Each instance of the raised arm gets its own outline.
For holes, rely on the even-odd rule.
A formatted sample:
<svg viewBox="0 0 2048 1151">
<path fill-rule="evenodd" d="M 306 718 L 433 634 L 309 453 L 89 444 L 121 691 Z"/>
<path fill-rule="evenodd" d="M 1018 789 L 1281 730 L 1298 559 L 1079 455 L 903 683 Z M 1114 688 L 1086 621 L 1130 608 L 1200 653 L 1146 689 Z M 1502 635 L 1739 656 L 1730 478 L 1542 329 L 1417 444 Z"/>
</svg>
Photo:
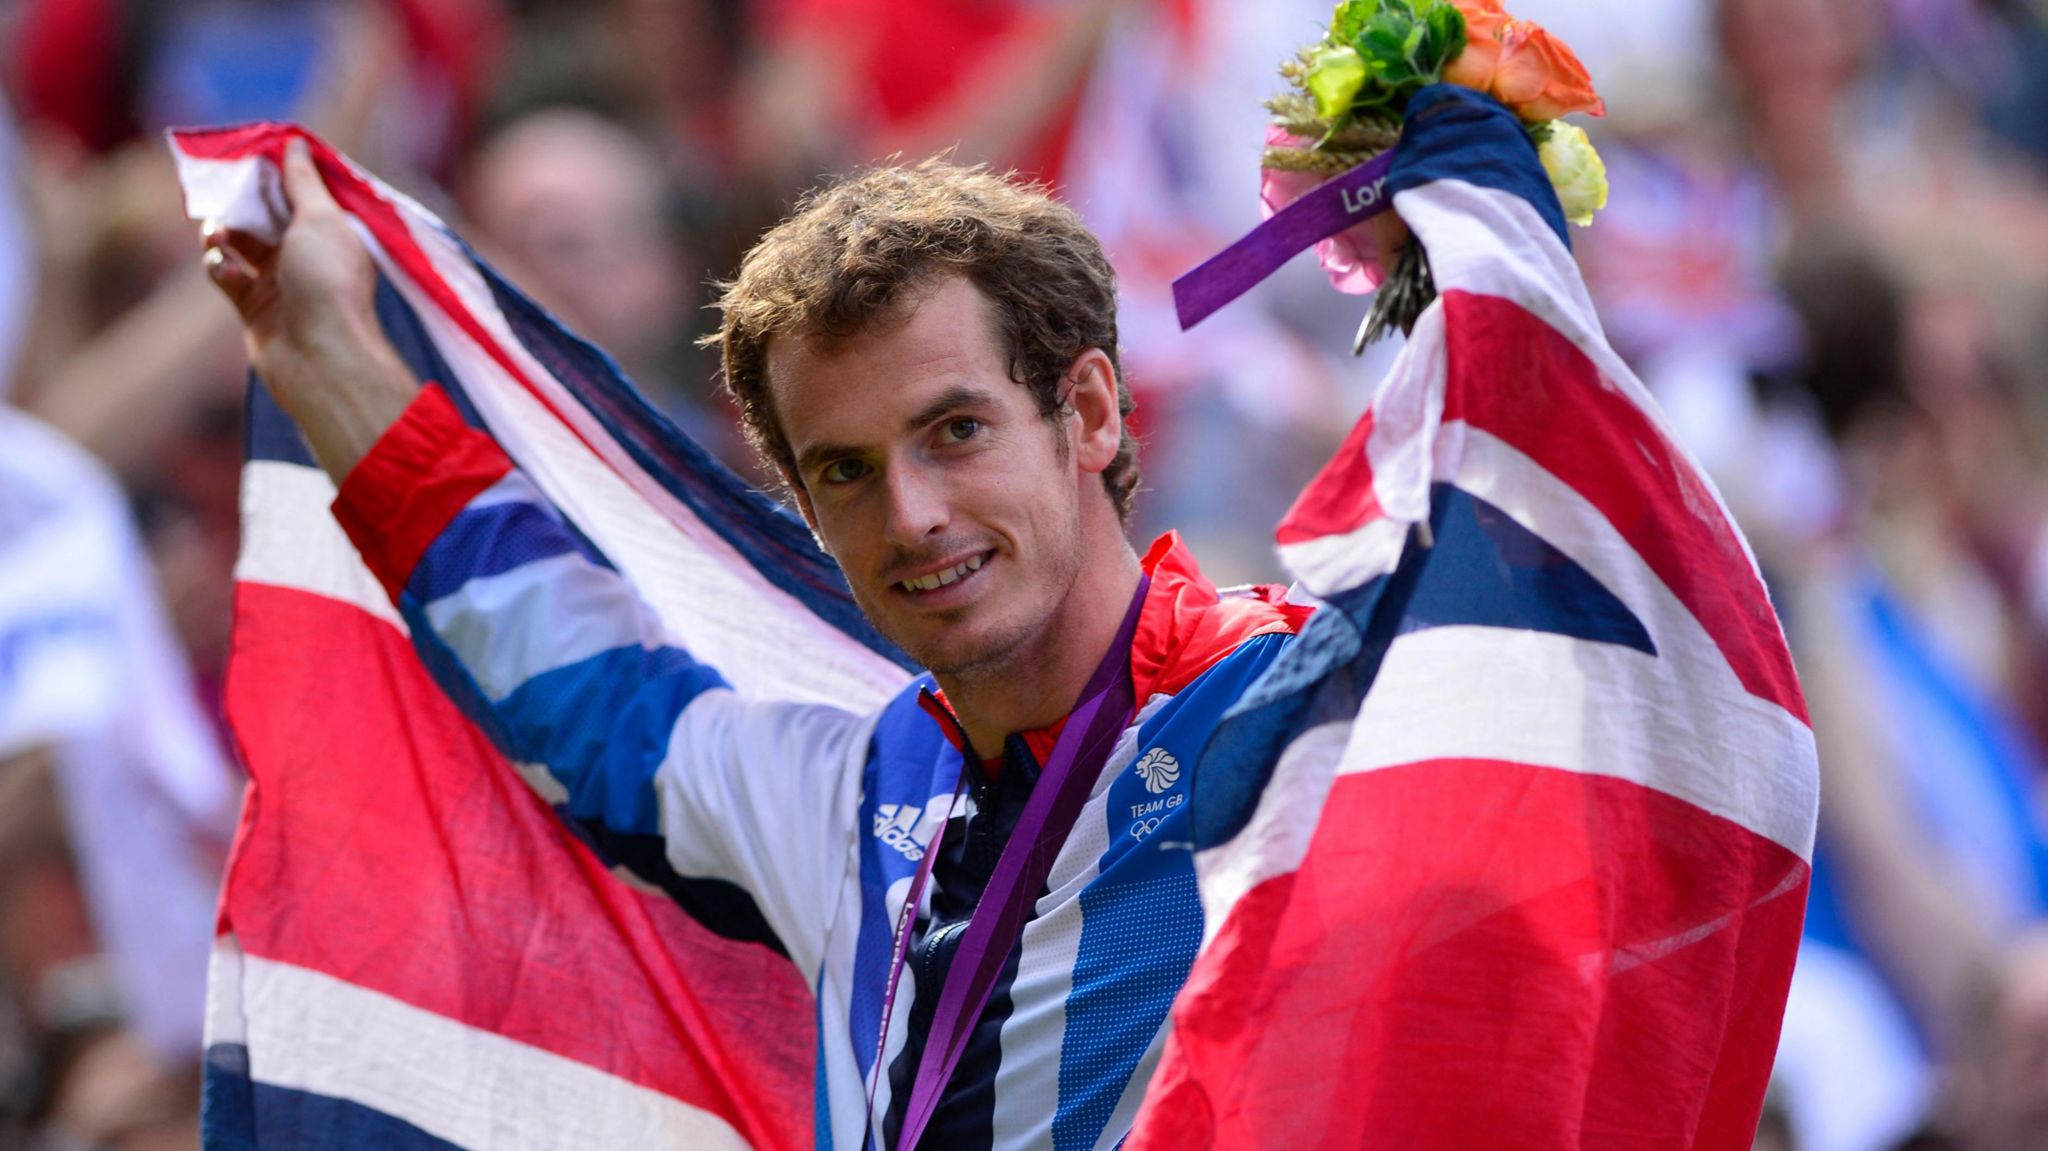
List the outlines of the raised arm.
<svg viewBox="0 0 2048 1151">
<path fill-rule="evenodd" d="M 287 149 L 283 178 L 293 215 L 277 246 L 209 225 L 204 230 L 206 270 L 240 315 L 249 360 L 275 400 L 296 423 L 323 468 L 340 484 L 413 400 L 421 388 L 381 330 L 375 317 L 376 270 L 369 254 L 320 179 L 304 140 L 294 140 Z"/>
</svg>

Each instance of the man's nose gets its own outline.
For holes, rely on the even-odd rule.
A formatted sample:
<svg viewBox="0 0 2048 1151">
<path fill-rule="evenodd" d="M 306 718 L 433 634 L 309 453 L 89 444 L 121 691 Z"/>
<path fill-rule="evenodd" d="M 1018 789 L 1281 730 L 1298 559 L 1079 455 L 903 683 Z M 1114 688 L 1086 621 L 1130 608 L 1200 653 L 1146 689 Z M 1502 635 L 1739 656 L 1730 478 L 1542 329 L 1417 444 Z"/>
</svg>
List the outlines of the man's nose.
<svg viewBox="0 0 2048 1151">
<path fill-rule="evenodd" d="M 899 465 L 888 468 L 886 475 L 888 498 L 888 519 L 886 530 L 890 543 L 904 547 L 917 547 L 933 536 L 942 534 L 949 523 L 949 512 L 943 488 L 926 470 L 915 465 Z"/>
</svg>

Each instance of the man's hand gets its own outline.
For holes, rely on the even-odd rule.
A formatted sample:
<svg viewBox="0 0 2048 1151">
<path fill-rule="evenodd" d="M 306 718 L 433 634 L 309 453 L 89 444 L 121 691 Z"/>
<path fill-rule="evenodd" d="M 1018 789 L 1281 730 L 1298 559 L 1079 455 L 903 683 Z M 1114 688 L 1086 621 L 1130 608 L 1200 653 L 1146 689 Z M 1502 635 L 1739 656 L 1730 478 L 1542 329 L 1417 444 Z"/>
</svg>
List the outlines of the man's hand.
<svg viewBox="0 0 2048 1151">
<path fill-rule="evenodd" d="M 209 223 L 204 228 L 206 272 L 234 306 L 242 321 L 249 361 L 281 407 L 295 420 L 322 466 L 339 482 L 410 403 L 419 386 L 379 328 L 375 314 L 376 271 L 369 254 L 319 176 L 305 141 L 294 139 L 287 148 L 283 182 L 293 215 L 277 246 Z"/>
</svg>

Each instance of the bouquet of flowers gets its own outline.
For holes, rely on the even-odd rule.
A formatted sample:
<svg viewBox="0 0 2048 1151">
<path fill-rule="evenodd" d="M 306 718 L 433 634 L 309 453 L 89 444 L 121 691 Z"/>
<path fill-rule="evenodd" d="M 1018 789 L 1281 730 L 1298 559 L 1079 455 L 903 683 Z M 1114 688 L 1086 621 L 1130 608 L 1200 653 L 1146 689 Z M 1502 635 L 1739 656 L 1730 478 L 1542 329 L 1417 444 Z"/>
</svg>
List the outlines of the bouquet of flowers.
<svg viewBox="0 0 2048 1151">
<path fill-rule="evenodd" d="M 1266 102 L 1272 117 L 1262 162 L 1262 203 L 1269 217 L 1322 184 L 1394 148 L 1409 98 L 1428 85 L 1446 81 L 1487 93 L 1514 111 L 1528 128 L 1569 221 L 1584 226 L 1607 201 L 1606 169 L 1583 130 L 1560 119 L 1574 113 L 1604 114 L 1604 105 L 1572 50 L 1536 24 L 1510 17 L 1499 0 L 1339 0 L 1326 35 L 1280 67 L 1291 89 Z M 1352 295 L 1378 291 L 1354 350 L 1396 327 L 1407 332 L 1435 297 L 1425 252 L 1390 212 L 1318 242 L 1318 254 L 1335 287 Z M 1391 267 L 1380 266 L 1381 253 L 1394 253 Z"/>
</svg>

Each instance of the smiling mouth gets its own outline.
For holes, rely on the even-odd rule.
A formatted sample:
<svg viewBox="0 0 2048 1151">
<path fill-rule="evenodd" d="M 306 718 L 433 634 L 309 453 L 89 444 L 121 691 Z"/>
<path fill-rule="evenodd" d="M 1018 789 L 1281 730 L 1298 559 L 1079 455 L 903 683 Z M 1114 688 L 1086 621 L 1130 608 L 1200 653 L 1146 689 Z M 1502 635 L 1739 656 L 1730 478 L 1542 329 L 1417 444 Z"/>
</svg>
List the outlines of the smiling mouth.
<svg viewBox="0 0 2048 1151">
<path fill-rule="evenodd" d="M 911 594 L 926 594 L 955 583 L 981 568 L 993 553 L 985 552 L 950 568 L 915 578 L 898 581 L 895 585 L 898 589 Z"/>
</svg>

